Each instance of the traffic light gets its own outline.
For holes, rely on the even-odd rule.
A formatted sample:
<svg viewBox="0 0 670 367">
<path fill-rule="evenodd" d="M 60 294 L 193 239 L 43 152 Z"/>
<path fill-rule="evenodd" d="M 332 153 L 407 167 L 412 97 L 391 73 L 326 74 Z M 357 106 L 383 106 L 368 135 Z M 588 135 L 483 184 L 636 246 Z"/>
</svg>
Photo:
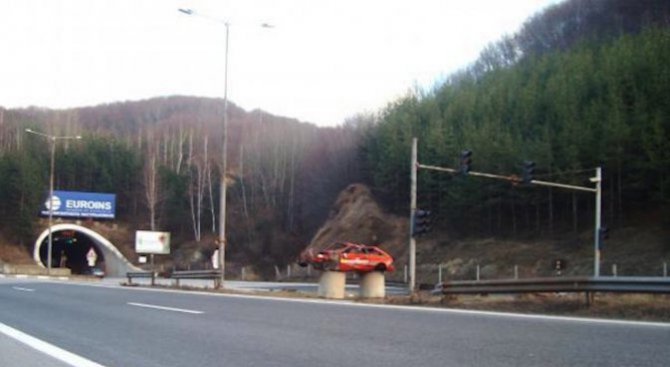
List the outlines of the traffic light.
<svg viewBox="0 0 670 367">
<path fill-rule="evenodd" d="M 600 227 L 598 231 L 599 239 L 598 244 L 599 249 L 602 249 L 604 246 L 604 240 L 610 239 L 609 238 L 609 228 L 605 227 Z"/>
<path fill-rule="evenodd" d="M 412 238 L 428 232 L 431 230 L 430 221 L 430 217 L 431 213 L 430 211 L 417 209 L 414 214 L 413 221 L 412 226 L 413 224 L 412 231 Z"/>
<path fill-rule="evenodd" d="M 468 150 L 464 150 L 461 152 L 460 169 L 461 174 L 466 175 L 468 174 L 471 168 L 472 160 L 472 151 Z"/>
<path fill-rule="evenodd" d="M 535 171 L 535 162 L 531 161 L 524 161 L 523 165 L 522 182 L 529 185 L 534 178 L 533 176 Z"/>
</svg>

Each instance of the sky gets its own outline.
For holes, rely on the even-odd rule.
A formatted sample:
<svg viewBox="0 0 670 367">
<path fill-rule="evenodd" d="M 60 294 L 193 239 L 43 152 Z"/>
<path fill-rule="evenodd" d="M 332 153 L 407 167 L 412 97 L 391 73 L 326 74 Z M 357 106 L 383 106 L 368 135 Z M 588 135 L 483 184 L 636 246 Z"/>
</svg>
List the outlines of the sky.
<svg viewBox="0 0 670 367">
<path fill-rule="evenodd" d="M 176 95 L 223 98 L 225 89 L 226 21 L 229 25 L 228 52 L 228 98 L 246 111 L 259 108 L 270 113 L 293 118 L 323 126 L 335 126 L 360 113 L 375 113 L 392 101 L 416 89 L 429 90 L 446 77 L 472 63 L 486 45 L 518 30 L 526 19 L 557 0 L 227 0 L 0 0 L 0 107 L 11 108 L 34 106 L 61 109 Z M 194 9 L 195 16 L 179 12 L 179 8 Z M 264 23 L 272 24 L 273 28 L 260 27 Z"/>
</svg>

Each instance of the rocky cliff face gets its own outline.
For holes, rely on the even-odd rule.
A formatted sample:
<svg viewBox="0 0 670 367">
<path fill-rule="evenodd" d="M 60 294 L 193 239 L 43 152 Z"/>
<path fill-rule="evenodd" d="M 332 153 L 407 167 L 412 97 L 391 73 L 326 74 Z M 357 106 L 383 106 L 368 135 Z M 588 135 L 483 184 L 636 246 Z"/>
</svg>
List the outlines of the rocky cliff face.
<svg viewBox="0 0 670 367">
<path fill-rule="evenodd" d="M 390 253 L 397 260 L 406 253 L 408 234 L 408 220 L 384 212 L 375 201 L 368 187 L 361 184 L 352 184 L 340 193 L 331 210 L 329 217 L 313 238 L 308 248 L 319 249 L 338 241 L 345 241 L 379 246 Z"/>
</svg>

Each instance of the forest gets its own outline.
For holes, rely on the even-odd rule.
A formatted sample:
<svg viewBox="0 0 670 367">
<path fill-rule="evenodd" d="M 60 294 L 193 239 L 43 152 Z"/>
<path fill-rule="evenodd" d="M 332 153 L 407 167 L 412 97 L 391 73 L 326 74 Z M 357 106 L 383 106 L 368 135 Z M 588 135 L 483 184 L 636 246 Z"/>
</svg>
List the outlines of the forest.
<svg viewBox="0 0 670 367">
<path fill-rule="evenodd" d="M 228 240 L 233 261 L 247 262 L 288 263 L 305 247 L 328 214 L 335 196 L 350 183 L 366 183 L 386 210 L 402 216 L 409 216 L 410 154 L 412 137 L 419 138 L 419 163 L 457 168 L 461 150 L 472 150 L 473 171 L 520 176 L 523 160 L 537 163 L 536 179 L 586 186 L 598 166 L 603 167 L 603 221 L 612 228 L 662 221 L 670 217 L 670 7 L 667 1 L 571 0 L 554 5 L 528 19 L 516 34 L 506 36 L 484 49 L 476 61 L 429 90 L 413 90 L 376 113 L 355 115 L 337 127 L 320 127 L 260 110 L 246 111 L 229 104 L 228 155 Z M 38 108 L 0 109 L 0 240 L 28 248 L 36 234 L 39 209 L 48 192 L 49 144 L 44 138 L 24 133 L 27 128 L 59 136 L 82 135 L 82 140 L 61 140 L 56 145 L 55 189 L 113 193 L 117 195 L 117 220 L 144 229 L 171 231 L 176 244 L 192 243 L 211 248 L 218 221 L 223 100 L 171 95 L 147 100 L 61 110 Z M 594 202 L 592 194 L 520 185 L 421 170 L 419 174 L 419 207 L 433 211 L 434 231 L 462 237 L 550 235 L 592 228 Z"/>
<path fill-rule="evenodd" d="M 520 32 L 513 37 L 506 37 L 486 48 L 475 63 L 427 93 L 412 93 L 392 103 L 380 113 L 379 120 L 367 135 L 364 146 L 373 182 L 384 202 L 397 211 L 408 211 L 409 178 L 407 174 L 412 137 L 419 138 L 419 163 L 458 168 L 460 151 L 472 150 L 472 170 L 521 177 L 523 161 L 533 161 L 537 164 L 536 179 L 592 187 L 589 178 L 595 176 L 595 167 L 602 166 L 604 191 L 603 209 L 605 223 L 611 227 L 634 224 L 640 213 L 655 214 L 651 219 L 668 218 L 670 118 L 670 62 L 669 4 L 652 1 L 568 1 L 553 7 L 529 19 Z M 532 233 L 550 234 L 567 229 L 574 231 L 593 227 L 594 198 L 592 194 L 533 187 L 425 171 L 419 171 L 418 207 L 434 211 L 437 223 L 460 235 L 516 235 Z"/>
</svg>

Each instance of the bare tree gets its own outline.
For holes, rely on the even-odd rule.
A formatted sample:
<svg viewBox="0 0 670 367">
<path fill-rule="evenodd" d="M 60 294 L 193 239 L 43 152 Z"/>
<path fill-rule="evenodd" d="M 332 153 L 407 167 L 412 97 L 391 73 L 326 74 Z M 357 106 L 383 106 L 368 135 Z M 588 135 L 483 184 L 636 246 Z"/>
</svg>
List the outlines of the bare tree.
<svg viewBox="0 0 670 367">
<path fill-rule="evenodd" d="M 150 228 L 152 231 L 156 230 L 157 224 L 156 226 L 157 207 L 160 201 L 159 191 L 158 156 L 158 143 L 155 139 L 155 137 L 153 130 L 147 131 L 146 158 L 143 173 L 145 197 L 149 213 Z"/>
</svg>

